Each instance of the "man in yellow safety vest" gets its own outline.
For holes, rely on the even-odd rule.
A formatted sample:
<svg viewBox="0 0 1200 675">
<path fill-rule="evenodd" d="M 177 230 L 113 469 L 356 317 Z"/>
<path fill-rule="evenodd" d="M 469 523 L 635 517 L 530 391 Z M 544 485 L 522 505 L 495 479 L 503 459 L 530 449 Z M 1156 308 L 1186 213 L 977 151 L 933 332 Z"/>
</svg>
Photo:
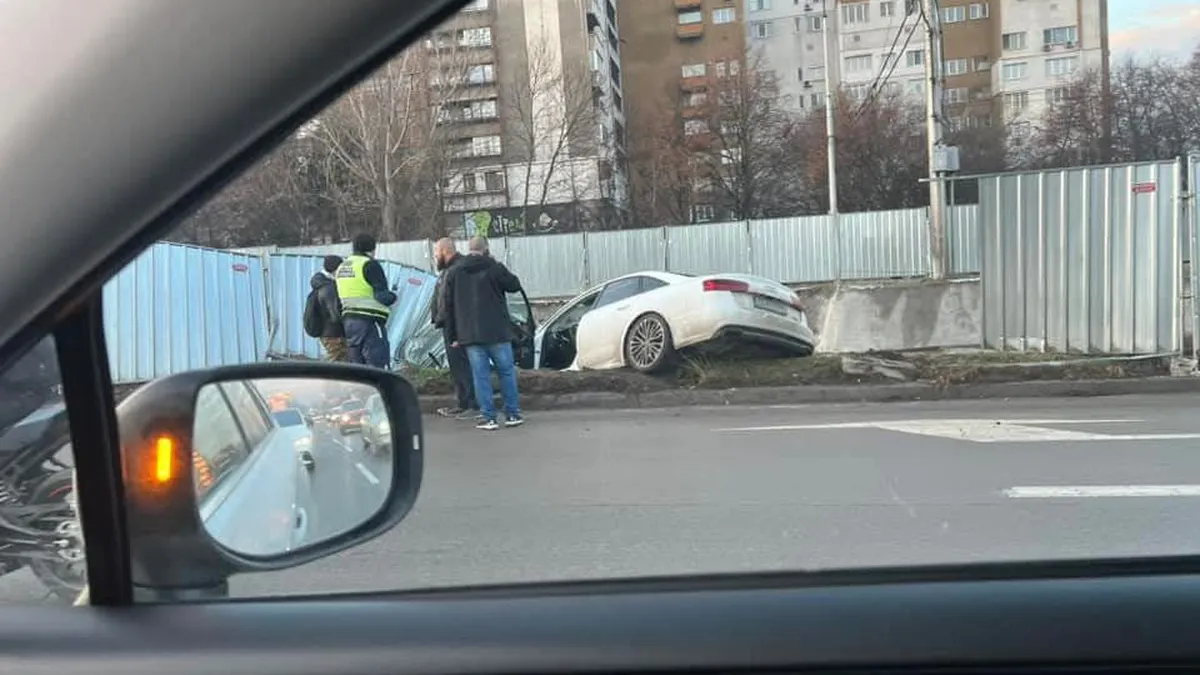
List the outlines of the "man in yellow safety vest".
<svg viewBox="0 0 1200 675">
<path fill-rule="evenodd" d="M 376 246 L 375 236 L 364 233 L 356 236 L 352 244 L 353 253 L 342 262 L 335 272 L 337 291 L 342 307 L 343 322 L 350 361 L 387 369 L 391 361 L 390 347 L 386 329 L 391 307 L 398 299 L 394 289 L 389 289 L 382 265 L 373 257 Z"/>
</svg>

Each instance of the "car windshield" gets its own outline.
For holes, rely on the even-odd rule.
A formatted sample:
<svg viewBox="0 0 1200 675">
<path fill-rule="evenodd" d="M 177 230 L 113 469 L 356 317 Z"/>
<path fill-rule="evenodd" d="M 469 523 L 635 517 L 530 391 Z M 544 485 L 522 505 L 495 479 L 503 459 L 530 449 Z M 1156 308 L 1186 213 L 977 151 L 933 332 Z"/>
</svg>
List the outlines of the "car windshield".
<svg viewBox="0 0 1200 675">
<path fill-rule="evenodd" d="M 422 405 L 424 476 L 410 518 L 372 543 L 315 565 L 234 579 L 234 594 L 323 593 L 590 579 L 1200 554 L 1193 517 L 1200 506 L 1199 415 L 1194 413 L 1200 322 L 1200 209 L 1195 198 L 1200 158 L 1200 32 L 1146 26 L 1131 2 L 1021 3 L 1016 15 L 994 2 L 945 2 L 935 17 L 907 2 L 722 2 L 475 0 L 356 84 L 132 262 L 105 287 L 104 322 L 113 378 L 123 389 L 183 370 L 271 360 L 352 362 L 397 373 L 416 387 Z M 311 417 L 312 497 L 342 518 L 360 494 L 379 494 L 393 470 L 379 421 L 364 415 L 361 390 L 289 388 L 288 404 L 318 412 Z M 315 287 L 333 292 L 316 331 L 305 308 Z M 930 53 L 924 40 L 931 21 L 942 28 L 943 44 Z M 273 413 L 283 427 L 305 423 L 296 409 Z M 373 244 L 374 258 L 351 257 L 355 239 Z M 231 443 L 206 449 L 219 469 Z M 532 320 L 537 330 L 514 330 L 504 319 Z"/>
<path fill-rule="evenodd" d="M 280 427 L 303 426 L 305 422 L 303 417 L 300 412 L 294 409 L 285 409 L 273 413 L 273 416 Z"/>
</svg>

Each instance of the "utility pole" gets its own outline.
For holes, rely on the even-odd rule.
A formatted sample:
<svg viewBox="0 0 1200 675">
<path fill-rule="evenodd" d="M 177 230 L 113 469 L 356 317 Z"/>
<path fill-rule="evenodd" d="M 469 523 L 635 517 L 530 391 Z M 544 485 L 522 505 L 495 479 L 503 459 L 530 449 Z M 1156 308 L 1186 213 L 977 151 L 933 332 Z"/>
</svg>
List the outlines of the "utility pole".
<svg viewBox="0 0 1200 675">
<path fill-rule="evenodd" d="M 822 0 L 822 30 L 825 70 L 824 86 L 827 147 L 827 160 L 829 212 L 835 241 L 836 269 L 837 280 L 841 281 L 842 271 L 842 241 L 839 212 L 836 164 L 835 105 L 836 99 L 833 81 L 834 69 L 838 65 L 836 53 L 831 50 L 829 0 Z"/>
<path fill-rule="evenodd" d="M 929 173 L 928 179 L 930 204 L 929 229 L 932 278 L 939 280 L 946 277 L 946 265 L 945 202 L 942 175 L 947 169 L 943 141 L 943 123 L 944 115 L 942 107 L 944 80 L 943 76 L 944 60 L 941 21 L 936 0 L 920 0 L 927 25 L 926 36 L 926 74 L 928 80 L 926 90 L 927 131 Z"/>
</svg>

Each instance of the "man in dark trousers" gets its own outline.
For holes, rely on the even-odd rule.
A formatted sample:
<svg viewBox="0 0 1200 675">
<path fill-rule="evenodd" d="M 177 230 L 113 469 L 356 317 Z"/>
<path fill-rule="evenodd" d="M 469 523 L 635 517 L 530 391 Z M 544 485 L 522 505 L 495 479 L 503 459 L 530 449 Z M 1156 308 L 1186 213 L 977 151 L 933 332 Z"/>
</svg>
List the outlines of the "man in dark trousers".
<svg viewBox="0 0 1200 675">
<path fill-rule="evenodd" d="M 520 280 L 503 265 L 489 255 L 487 238 L 478 235 L 470 240 L 468 255 L 451 267 L 445 279 L 445 331 L 452 345 L 465 347 L 471 367 L 476 397 L 481 413 L 477 429 L 494 430 L 499 427 L 493 397 L 491 366 L 496 368 L 505 408 L 505 426 L 514 427 L 523 424 L 519 403 L 519 396 L 512 344 L 511 322 L 505 293 L 521 291 Z"/>
<path fill-rule="evenodd" d="M 341 306 L 350 362 L 388 369 L 391 359 L 391 351 L 386 329 L 391 307 L 397 300 L 397 295 L 388 288 L 385 272 L 374 256 L 376 241 L 374 236 L 364 233 L 356 236 L 352 243 L 352 255 L 346 258 L 335 272 L 337 290 Z"/>
<path fill-rule="evenodd" d="M 440 276 L 435 286 L 432 314 L 432 323 L 442 331 L 448 366 L 454 383 L 457 402 L 456 407 L 438 409 L 438 415 L 460 419 L 474 418 L 479 415 L 479 408 L 476 401 L 471 368 L 465 349 L 460 345 L 453 345 L 446 328 L 445 314 L 444 283 L 447 275 L 454 264 L 460 261 L 463 257 L 457 250 L 453 240 L 449 238 L 442 238 L 434 246 L 434 259 Z"/>
<path fill-rule="evenodd" d="M 329 255 L 324 257 L 323 268 L 315 273 L 309 282 L 316 296 L 315 301 L 317 306 L 313 309 L 319 312 L 319 329 L 317 337 L 329 361 L 344 362 L 349 360 L 347 343 L 339 298 L 334 275 L 343 261 L 341 256 Z M 305 321 L 310 320 L 306 314 Z"/>
</svg>

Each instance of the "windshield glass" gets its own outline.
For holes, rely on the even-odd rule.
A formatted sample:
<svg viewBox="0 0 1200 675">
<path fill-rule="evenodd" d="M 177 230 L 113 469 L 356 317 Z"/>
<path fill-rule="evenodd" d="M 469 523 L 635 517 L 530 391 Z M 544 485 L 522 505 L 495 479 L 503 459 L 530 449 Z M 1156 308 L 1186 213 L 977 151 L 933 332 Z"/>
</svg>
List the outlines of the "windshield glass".
<svg viewBox="0 0 1200 675">
<path fill-rule="evenodd" d="M 304 419 L 300 412 L 294 409 L 287 409 L 274 412 L 273 415 L 280 427 L 300 426 L 304 425 Z"/>
<path fill-rule="evenodd" d="M 339 592 L 587 579 L 1200 554 L 1194 516 L 1200 505 L 1200 424 L 1193 382 L 1200 324 L 1200 217 L 1194 196 L 1200 175 L 1200 31 L 1148 26 L 1130 2 L 946 2 L 932 15 L 915 2 L 728 2 L 475 0 L 321 111 L 107 284 L 104 305 L 112 375 L 125 387 L 183 370 L 276 359 L 351 362 L 401 374 L 419 391 L 426 472 L 411 517 L 373 542 L 317 564 L 233 580 L 234 595 Z M 315 528 L 370 517 L 352 510 L 383 502 L 399 418 L 361 415 L 367 392 L 315 387 L 288 391 L 287 405 L 313 411 L 300 477 Z M 936 18 L 945 38 L 931 51 L 925 35 Z M 351 257 L 356 241 L 371 244 L 374 258 Z M 298 411 L 275 413 L 280 425 L 300 425 Z M 217 472 L 224 445 L 204 448 Z"/>
</svg>

